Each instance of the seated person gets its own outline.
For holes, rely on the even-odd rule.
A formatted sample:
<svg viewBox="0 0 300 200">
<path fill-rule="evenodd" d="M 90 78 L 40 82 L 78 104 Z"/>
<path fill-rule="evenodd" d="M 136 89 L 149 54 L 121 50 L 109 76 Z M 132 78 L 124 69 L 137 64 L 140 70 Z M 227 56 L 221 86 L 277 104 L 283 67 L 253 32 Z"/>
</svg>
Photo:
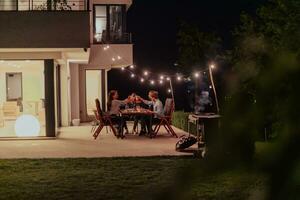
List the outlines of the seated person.
<svg viewBox="0 0 300 200">
<path fill-rule="evenodd" d="M 149 90 L 148 96 L 150 100 L 146 100 L 142 98 L 139 99 L 141 99 L 143 103 L 147 104 L 148 106 L 152 106 L 154 115 L 152 119 L 152 123 L 151 125 L 150 123 L 150 119 L 146 119 L 146 123 L 148 128 L 148 133 L 151 134 L 153 130 L 152 129 L 152 124 L 155 124 L 159 123 L 160 121 L 159 117 L 162 116 L 164 116 L 164 110 L 162 102 L 159 99 L 158 92 L 153 90 L 151 90 L 150 92 Z"/>
<path fill-rule="evenodd" d="M 112 119 L 114 122 L 119 124 L 119 132 L 120 132 L 122 128 L 121 127 L 121 121 L 122 121 L 120 117 L 119 118 L 120 108 L 121 106 L 125 106 L 127 104 L 128 100 L 129 99 L 122 100 L 118 100 L 119 97 L 118 92 L 119 91 L 113 90 L 112 90 L 109 92 L 107 105 L 109 113 L 112 117 Z M 128 134 L 128 130 L 127 125 L 125 122 L 124 127 L 125 129 Z"/>
</svg>

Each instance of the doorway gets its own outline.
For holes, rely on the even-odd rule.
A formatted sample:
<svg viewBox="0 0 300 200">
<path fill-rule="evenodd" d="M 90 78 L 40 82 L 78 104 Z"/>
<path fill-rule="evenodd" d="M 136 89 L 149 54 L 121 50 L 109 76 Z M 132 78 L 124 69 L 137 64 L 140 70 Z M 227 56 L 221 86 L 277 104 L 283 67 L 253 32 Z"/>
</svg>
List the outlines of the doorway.
<svg viewBox="0 0 300 200">
<path fill-rule="evenodd" d="M 6 93 L 7 101 L 18 101 L 23 99 L 22 90 L 22 73 L 16 72 L 14 73 L 6 73 Z"/>
<path fill-rule="evenodd" d="M 89 122 L 93 120 L 94 118 L 94 110 L 96 109 L 95 104 L 95 99 L 97 99 L 98 98 L 101 102 L 102 98 L 102 71 L 99 69 L 86 69 L 83 67 L 81 67 L 80 70 L 79 83 L 80 81 L 80 118 L 81 122 Z"/>
</svg>

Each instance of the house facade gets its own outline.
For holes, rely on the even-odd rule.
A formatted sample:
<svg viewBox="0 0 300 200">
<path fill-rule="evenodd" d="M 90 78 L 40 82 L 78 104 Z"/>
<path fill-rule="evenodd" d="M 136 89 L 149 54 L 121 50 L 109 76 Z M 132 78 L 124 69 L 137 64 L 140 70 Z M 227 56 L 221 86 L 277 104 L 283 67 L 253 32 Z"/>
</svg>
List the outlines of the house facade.
<svg viewBox="0 0 300 200">
<path fill-rule="evenodd" d="M 132 0 L 6 0 L 0 0 L 0 22 L 3 26 L 0 30 L 0 137 L 15 137 L 40 136 L 55 137 L 57 133 L 57 128 L 61 126 L 69 126 L 77 120 L 88 122 L 93 118 L 94 102 L 95 98 L 99 98 L 102 104 L 102 108 L 105 109 L 107 95 L 107 72 L 113 68 L 125 67 L 133 64 L 133 48 L 130 35 L 126 29 L 126 14 Z"/>
</svg>

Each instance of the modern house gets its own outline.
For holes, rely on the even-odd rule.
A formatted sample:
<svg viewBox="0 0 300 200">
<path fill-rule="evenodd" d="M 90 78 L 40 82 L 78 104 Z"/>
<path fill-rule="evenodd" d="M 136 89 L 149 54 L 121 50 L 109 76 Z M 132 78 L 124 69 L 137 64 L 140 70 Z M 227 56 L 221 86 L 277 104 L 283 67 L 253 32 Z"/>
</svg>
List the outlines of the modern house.
<svg viewBox="0 0 300 200">
<path fill-rule="evenodd" d="M 82 123 L 90 121 L 95 107 L 94 102 L 95 98 L 100 98 L 102 105 L 105 110 L 107 91 L 107 72 L 112 68 L 118 68 L 133 65 L 133 52 L 130 34 L 126 32 L 126 13 L 131 4 L 131 0 L 0 0 L 0 22 L 3 26 L 0 30 L 0 137 L 44 136 L 55 137 L 59 126 L 70 126 L 73 119 L 80 119 Z M 39 127 L 33 134 L 25 132 L 33 127 L 27 124 L 38 122 Z"/>
</svg>

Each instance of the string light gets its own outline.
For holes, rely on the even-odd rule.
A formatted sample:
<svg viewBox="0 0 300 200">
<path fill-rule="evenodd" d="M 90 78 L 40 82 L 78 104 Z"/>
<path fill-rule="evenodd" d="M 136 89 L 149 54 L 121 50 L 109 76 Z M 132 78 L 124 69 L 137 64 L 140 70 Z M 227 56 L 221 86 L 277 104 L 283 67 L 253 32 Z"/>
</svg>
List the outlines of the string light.
<svg viewBox="0 0 300 200">
<path fill-rule="evenodd" d="M 113 58 L 112 57 L 112 61 L 115 61 L 117 59 Z"/>
<path fill-rule="evenodd" d="M 143 83 L 147 80 L 147 81 L 149 80 L 150 85 L 155 85 L 157 81 L 160 85 L 164 84 L 165 80 L 171 82 L 171 78 L 176 78 L 177 81 L 183 81 L 181 80 L 188 81 L 192 81 L 191 76 L 183 76 L 181 73 L 180 75 L 178 74 L 174 77 L 173 75 L 170 76 L 160 75 L 158 80 L 150 80 L 145 78 L 140 78 L 141 77 L 137 74 L 134 74 L 133 71 L 129 70 L 128 70 L 131 74 L 131 78 L 139 77 L 140 79 L 140 82 Z M 195 78 L 199 78 L 202 74 L 202 72 L 204 76 L 206 74 L 208 70 L 216 68 L 215 67 L 215 65 L 211 64 L 209 67 L 203 70 L 196 72 L 195 71 L 193 75 Z M 112 58 L 112 61 L 123 59 L 119 56 Z M 145 76 L 149 76 L 151 72 L 147 71 L 144 71 L 143 74 Z M 133 69 L 136 67 L 133 65 L 127 66 L 131 69 Z M 169 88 L 167 91 L 168 93 L 172 93 L 172 89 Z M 126 70 L 126 67 L 121 67 L 122 72 L 123 71 Z M 211 85 L 209 85 L 209 88 L 211 89 L 214 87 Z M 109 48 L 107 45 L 106 49 Z M 1 63 L 1 59 L 0 61 Z"/>
<path fill-rule="evenodd" d="M 105 47 L 108 49 L 111 47 L 108 45 Z"/>
<path fill-rule="evenodd" d="M 120 56 L 117 57 L 119 61 L 120 60 L 123 58 Z"/>
</svg>

